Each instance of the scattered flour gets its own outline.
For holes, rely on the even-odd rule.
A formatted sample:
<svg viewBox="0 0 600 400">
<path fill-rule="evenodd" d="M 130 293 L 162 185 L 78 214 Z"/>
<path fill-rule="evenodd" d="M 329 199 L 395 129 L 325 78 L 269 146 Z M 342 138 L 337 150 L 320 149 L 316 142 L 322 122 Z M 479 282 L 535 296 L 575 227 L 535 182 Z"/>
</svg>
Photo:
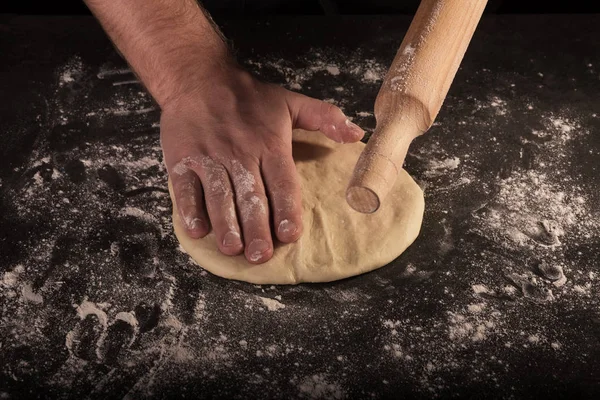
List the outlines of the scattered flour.
<svg viewBox="0 0 600 400">
<path fill-rule="evenodd" d="M 81 121 L 87 124 L 74 130 L 75 134 L 106 125 L 132 118 L 138 121 L 119 145 L 92 141 L 59 152 L 65 162 L 58 161 L 46 142 L 24 167 L 24 188 L 2 182 L 15 201 L 21 219 L 48 224 L 48 233 L 35 232 L 22 264 L 4 270 L 0 282 L 2 341 L 43 352 L 49 339 L 40 334 L 60 307 L 53 303 L 65 298 L 67 311 L 77 315 L 56 328 L 70 356 L 51 379 L 56 386 L 69 387 L 85 368 L 107 368 L 103 382 L 92 381 L 97 391 L 118 381 L 119 367 L 141 373 L 130 397 L 149 397 L 165 376 L 212 381 L 225 368 L 236 368 L 236 361 L 254 359 L 271 363 L 284 358 L 290 369 L 299 368 L 304 356 L 324 355 L 329 363 L 341 363 L 340 372 L 311 365 L 298 372 L 290 382 L 300 398 L 337 399 L 349 397 L 344 382 L 366 367 L 353 364 L 353 353 L 362 349 L 335 348 L 346 339 L 338 327 L 357 326 L 372 319 L 372 305 L 388 295 L 390 307 L 378 307 L 375 319 L 381 354 L 373 355 L 382 364 L 370 367 L 415 381 L 427 393 L 443 392 L 452 383 L 443 377 L 470 371 L 468 383 L 490 382 L 508 367 L 516 349 L 534 348 L 559 354 L 577 351 L 575 343 L 553 330 L 551 316 L 523 312 L 533 302 L 539 311 L 548 304 L 596 305 L 598 277 L 591 266 L 579 265 L 564 253 L 570 244 L 596 236 L 600 226 L 589 196 L 560 173 L 571 143 L 587 134 L 580 119 L 566 112 L 540 115 L 541 124 L 521 141 L 540 147 L 539 163 L 529 168 L 517 168 L 487 182 L 474 178 L 473 154 L 458 154 L 435 143 L 421 148 L 411 161 L 422 167 L 419 177 L 439 184 L 425 194 L 445 196 L 451 202 L 466 187 L 488 192 L 490 201 L 465 216 L 468 229 L 459 230 L 444 218 L 433 219 L 450 248 L 470 245 L 452 236 L 459 231 L 462 239 L 475 235 L 491 242 L 488 250 L 465 256 L 460 265 L 444 268 L 449 257 L 442 257 L 434 272 L 417 263 L 408 265 L 400 280 L 381 279 L 376 296 L 368 296 L 360 289 L 310 290 L 304 287 L 290 288 L 283 305 L 280 287 L 251 287 L 237 297 L 228 295 L 238 286 L 207 277 L 160 232 L 171 232 L 170 209 L 164 190 L 138 200 L 130 193 L 166 187 L 156 130 L 145 136 L 140 133 L 159 126 L 151 101 L 132 84 L 130 69 L 106 69 L 97 72 L 97 79 L 112 81 L 114 95 L 101 104 L 80 100 L 81 109 L 72 110 L 60 102 L 53 107 L 54 127 L 66 129 Z M 331 82 L 333 102 L 344 105 L 355 95 L 344 80 L 353 79 L 376 91 L 386 71 L 383 65 L 355 54 L 344 58 L 319 51 L 309 56 L 304 67 L 294 69 L 281 59 L 249 62 L 258 72 L 275 72 L 288 88 L 309 90 L 324 73 Z M 78 59 L 58 70 L 57 88 L 66 91 L 74 83 L 92 78 Z M 515 114 L 506 95 L 475 103 L 474 109 L 507 119 Z M 307 347 L 297 336 L 266 336 L 299 322 L 308 334 L 319 334 Z M 248 377 L 248 383 L 268 387 L 282 381 L 269 366 Z M 326 296 L 336 313 L 335 323 L 330 323 L 330 313 L 312 306 L 300 307 L 302 300 L 318 295 Z M 121 179 L 124 188 L 115 191 L 98 181 L 104 168 Z M 112 341 L 122 346 L 118 367 L 104 365 Z M 419 292 L 417 303 L 397 298 L 396 284 Z M 134 335 L 121 338 L 109 332 L 125 322 Z M 55 267 L 48 264 L 60 245 L 69 250 Z M 533 260 L 531 264 L 514 262 L 510 257 L 523 252 Z M 439 129 L 470 129 L 472 120 L 466 117 L 460 124 Z M 76 184 L 66 162 L 80 172 Z M 30 282 L 41 276 L 47 276 L 39 288 Z M 440 178 L 448 175 L 454 179 L 444 188 Z M 360 118 L 373 117 L 371 112 L 364 111 L 353 114 Z M 127 217 L 128 226 L 115 225 L 118 219 Z M 82 342 L 92 350 L 90 357 L 80 348 Z M 64 237 L 84 240 L 58 244 Z M 140 270 L 151 267 L 154 274 L 140 274 Z M 422 316 L 424 308 L 438 314 Z M 410 57 L 414 46 L 403 49 Z M 293 312 L 294 321 L 284 321 Z M 430 206 L 428 213 L 441 211 Z M 563 276 L 569 279 L 556 286 Z"/>
<path fill-rule="evenodd" d="M 302 397 L 306 397 L 312 399 L 342 399 L 347 397 L 340 385 L 334 382 L 332 383 L 328 380 L 327 376 L 323 374 L 316 374 L 303 378 L 298 384 L 299 393 Z"/>
<path fill-rule="evenodd" d="M 34 292 L 32 288 L 29 284 L 25 284 L 22 289 L 22 295 L 24 300 L 31 303 L 36 304 L 42 304 L 43 302 L 43 297 L 38 293 Z"/>
<path fill-rule="evenodd" d="M 333 65 L 331 65 L 326 67 L 327 72 L 328 72 L 332 75 L 336 76 L 340 74 L 340 71 L 338 67 Z"/>
<path fill-rule="evenodd" d="M 270 59 L 258 61 L 251 59 L 247 60 L 246 62 L 250 68 L 263 73 L 275 72 L 279 76 L 274 79 L 276 81 L 283 78 L 286 86 L 291 89 L 300 90 L 312 84 L 313 79 L 316 75 L 324 72 L 336 78 L 341 77 L 350 77 L 369 84 L 377 84 L 381 82 L 387 70 L 387 66 L 385 66 L 372 59 L 366 59 L 359 53 L 353 53 L 342 59 L 332 59 L 333 55 L 326 55 L 324 51 L 314 50 L 308 53 L 305 66 L 300 68 L 294 67 L 293 69 L 286 60 L 278 59 Z M 333 87 L 338 92 L 343 92 L 345 88 L 344 86 Z"/>
<path fill-rule="evenodd" d="M 448 158 L 441 160 L 436 160 L 432 159 L 428 161 L 427 171 L 425 172 L 425 176 L 430 177 L 434 177 L 443 174 L 447 173 L 447 170 L 453 170 L 458 168 L 460 164 L 460 159 L 457 157 L 451 157 L 453 158 Z"/>
<path fill-rule="evenodd" d="M 62 86 L 70 84 L 81 78 L 83 73 L 83 63 L 80 57 L 75 56 L 66 64 L 59 70 L 59 86 Z"/>
<path fill-rule="evenodd" d="M 510 177 L 497 181 L 499 190 L 494 200 L 486 205 L 475 217 L 475 221 L 480 221 L 482 225 L 478 230 L 486 235 L 504 243 L 509 246 L 513 245 L 530 247 L 535 246 L 560 246 L 560 237 L 570 228 L 575 228 L 580 231 L 591 232 L 598 227 L 598 221 L 584 218 L 589 212 L 582 194 L 574 187 L 565 187 L 556 184 L 551 176 L 534 170 L 528 171 L 515 171 Z"/>
<path fill-rule="evenodd" d="M 269 298 L 259 296 L 259 300 L 263 303 L 264 306 L 266 306 L 268 311 L 277 311 L 285 308 L 285 305 L 277 300 Z"/>
</svg>

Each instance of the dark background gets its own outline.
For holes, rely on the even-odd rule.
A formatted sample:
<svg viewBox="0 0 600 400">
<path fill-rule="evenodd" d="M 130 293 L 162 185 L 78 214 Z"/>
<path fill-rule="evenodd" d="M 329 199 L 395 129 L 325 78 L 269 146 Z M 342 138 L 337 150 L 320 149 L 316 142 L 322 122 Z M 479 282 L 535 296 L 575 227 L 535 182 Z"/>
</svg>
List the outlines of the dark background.
<svg viewBox="0 0 600 400">
<path fill-rule="evenodd" d="M 0 144 L 0 279 L 9 268 L 24 267 L 14 288 L 0 290 L 0 398 L 121 399 L 130 391 L 130 398 L 176 398 L 297 398 L 301 380 L 327 371 L 351 398 L 404 399 L 600 399 L 600 300 L 597 275 L 600 239 L 598 235 L 600 127 L 600 16 L 490 15 L 482 20 L 434 127 L 413 146 L 406 167 L 426 188 L 426 211 L 420 237 L 398 260 L 370 274 L 329 284 L 269 288 L 243 284 L 202 274 L 178 248 L 170 226 L 170 201 L 165 192 L 166 174 L 157 166 L 133 168 L 126 166 L 147 156 L 159 159 L 159 112 L 136 113 L 152 105 L 140 86 L 122 83 L 135 79 L 133 73 L 102 76 L 100 72 L 122 71 L 126 66 L 101 28 L 87 17 L 4 18 L 0 26 Z M 244 2 L 229 10 L 208 5 L 214 13 L 239 15 L 222 25 L 244 61 L 263 79 L 282 85 L 307 71 L 319 61 L 340 66 L 339 76 L 320 70 L 302 83 L 302 94 L 339 101 L 362 127 L 374 129 L 374 116 L 359 120 L 358 112 L 371 109 L 380 85 L 349 72 L 371 59 L 384 69 L 391 61 L 411 20 L 408 16 L 253 18 L 256 13 L 335 13 L 335 3 L 285 1 L 285 7 L 263 1 L 263 9 Z M 545 219 L 564 219 L 576 194 L 586 202 L 559 246 L 547 246 L 548 238 L 539 227 L 526 246 L 506 244 L 505 231 L 492 226 L 490 220 L 541 227 Z M 526 13 L 584 12 L 591 7 L 565 0 L 560 5 L 489 1 L 488 13 Z M 338 1 L 339 13 L 410 13 L 409 2 L 373 0 L 364 2 Z M 35 14 L 88 12 L 80 1 L 32 8 L 2 0 L 0 10 Z M 474 327 L 487 320 L 497 321 L 487 340 L 474 342 L 470 336 L 450 339 L 449 329 L 464 330 L 454 314 Z M 72 307 L 86 300 L 107 304 L 110 319 L 104 328 L 95 314 L 82 319 Z M 560 290 L 540 277 L 540 265 L 564 264 L 568 282 Z M 461 160 L 459 167 L 430 177 L 430 162 L 456 156 Z M 265 312 L 258 297 L 280 298 L 287 308 L 277 312 Z M 21 300 L 24 288 L 43 294 L 42 305 Z M 117 318 L 118 312 L 135 312 L 139 330 Z M 213 362 L 216 343 L 223 343 L 228 360 Z M 191 351 L 189 363 L 173 359 L 183 344 Z M 510 203 L 514 191 L 530 197 L 522 208 Z M 256 355 L 272 344 L 283 350 L 271 357 Z M 392 355 L 393 345 L 400 345 L 412 361 Z M 133 206 L 150 219 L 121 213 Z M 547 176 L 539 191 L 529 177 Z M 473 284 L 484 284 L 492 293 L 474 293 Z M 553 302 L 543 302 L 548 287 L 557 295 Z M 565 140 L 561 123 L 576 127 Z M 477 314 L 469 312 L 470 304 L 486 304 Z M 399 321 L 393 331 L 383 321 Z M 525 275 L 532 282 L 510 280 Z M 180 330 L 166 323 L 180 320 Z M 57 206 L 67 197 L 71 206 Z M 580 293 L 589 283 L 591 294 Z M 541 338 L 534 346 L 529 335 Z M 242 338 L 248 348 L 236 347 Z"/>
<path fill-rule="evenodd" d="M 203 4 L 214 16 L 234 16 L 278 14 L 318 15 L 345 14 L 413 14 L 420 0 L 274 0 L 204 0 Z M 537 13 L 545 14 L 568 13 L 600 13 L 600 6 L 596 0 L 563 1 L 489 0 L 485 13 L 510 14 L 524 14 Z M 0 7 L 0 13 L 34 14 L 51 15 L 66 15 L 89 14 L 89 10 L 81 0 L 66 0 L 58 2 L 25 0 L 27 1 L 5 1 Z"/>
</svg>

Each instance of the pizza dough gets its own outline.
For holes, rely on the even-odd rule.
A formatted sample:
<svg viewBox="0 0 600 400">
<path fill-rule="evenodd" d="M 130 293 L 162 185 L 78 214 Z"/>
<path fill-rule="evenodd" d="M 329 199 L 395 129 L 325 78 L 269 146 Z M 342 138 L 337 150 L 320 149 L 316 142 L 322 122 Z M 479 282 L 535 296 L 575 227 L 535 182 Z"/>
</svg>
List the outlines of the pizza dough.
<svg viewBox="0 0 600 400">
<path fill-rule="evenodd" d="M 233 257 L 224 255 L 218 250 L 213 232 L 201 239 L 192 239 L 187 236 L 173 200 L 173 222 L 175 234 L 184 250 L 201 266 L 213 274 L 226 278 L 258 284 L 296 284 L 302 282 L 328 282 L 361 274 L 384 266 L 400 255 L 417 237 L 421 226 L 424 207 L 423 192 L 406 171 L 401 170 L 394 187 L 385 199 L 379 210 L 372 214 L 361 214 L 352 209 L 345 201 L 345 191 L 357 159 L 364 147 L 364 143 L 337 144 L 318 132 L 294 131 L 293 153 L 302 187 L 304 233 L 297 243 L 284 245 L 274 240 L 275 247 L 272 259 L 256 266 L 247 262 L 243 255 Z"/>
</svg>

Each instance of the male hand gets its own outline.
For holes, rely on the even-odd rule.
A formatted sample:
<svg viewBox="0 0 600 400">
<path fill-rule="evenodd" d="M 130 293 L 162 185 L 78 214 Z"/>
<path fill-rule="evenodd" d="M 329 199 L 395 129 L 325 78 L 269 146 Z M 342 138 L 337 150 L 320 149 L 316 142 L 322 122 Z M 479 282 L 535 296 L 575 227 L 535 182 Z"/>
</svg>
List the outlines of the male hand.
<svg viewBox="0 0 600 400">
<path fill-rule="evenodd" d="M 180 215 L 189 236 L 193 238 L 203 237 L 213 228 L 218 247 L 224 255 L 237 255 L 243 251 L 249 262 L 258 264 L 269 260 L 273 253 L 273 237 L 284 243 L 295 242 L 302 233 L 302 204 L 300 187 L 292 155 L 292 129 L 297 128 L 321 132 L 336 142 L 357 142 L 363 137 L 364 131 L 350 121 L 338 107 L 258 80 L 235 64 L 217 68 L 200 84 L 196 84 L 192 90 L 174 98 L 162 105 L 161 128 L 161 140 L 164 156 Z"/>
<path fill-rule="evenodd" d="M 256 264 L 267 261 L 273 255 L 273 235 L 283 243 L 293 242 L 302 235 L 301 194 L 292 157 L 291 139 L 293 127 L 322 132 L 337 142 L 356 142 L 365 134 L 359 127 L 351 123 L 338 107 L 257 80 L 237 65 L 230 55 L 224 39 L 216 26 L 195 0 L 132 0 L 124 1 L 102 0 L 84 0 L 161 108 L 161 139 L 165 162 L 172 182 L 176 203 L 189 236 L 199 238 L 214 230 L 218 247 L 225 255 L 236 255 L 244 251 L 247 259 Z"/>
</svg>

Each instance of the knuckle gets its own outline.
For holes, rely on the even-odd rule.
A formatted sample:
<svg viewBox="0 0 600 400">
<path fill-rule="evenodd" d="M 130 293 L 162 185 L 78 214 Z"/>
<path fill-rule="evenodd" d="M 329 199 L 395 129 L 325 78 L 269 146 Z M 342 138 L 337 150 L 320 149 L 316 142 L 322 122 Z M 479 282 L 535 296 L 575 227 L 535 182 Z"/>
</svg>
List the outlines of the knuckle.
<svg viewBox="0 0 600 400">
<path fill-rule="evenodd" d="M 249 191 L 247 192 L 242 194 L 240 200 L 242 201 L 243 205 L 254 205 L 263 204 L 263 205 L 267 203 L 267 199 L 265 193 L 263 193 L 256 191 Z"/>
<path fill-rule="evenodd" d="M 209 204 L 219 203 L 219 202 L 223 201 L 223 196 L 219 193 L 214 192 L 210 191 L 205 191 L 204 195 L 205 199 L 205 201 Z"/>
<path fill-rule="evenodd" d="M 274 196 L 280 196 L 291 193 L 296 192 L 298 186 L 296 180 L 289 177 L 283 177 L 276 180 L 273 184 L 272 191 Z"/>
<path fill-rule="evenodd" d="M 324 101 L 322 101 L 320 110 L 321 112 L 322 117 L 327 117 L 337 108 L 334 104 Z"/>
<path fill-rule="evenodd" d="M 225 202 L 232 198 L 232 194 L 228 187 L 221 181 L 214 181 L 208 184 L 210 185 L 205 190 L 205 197 L 207 201 L 212 203 L 217 202 Z"/>
<path fill-rule="evenodd" d="M 285 142 L 280 135 L 276 133 L 273 133 L 268 136 L 269 137 L 265 142 L 265 146 L 268 152 L 269 153 L 275 156 L 278 156 L 282 154 L 287 152 L 287 147 Z"/>
<path fill-rule="evenodd" d="M 268 205 L 267 199 L 264 193 L 249 192 L 238 198 L 238 204 L 240 212 L 241 221 L 245 223 L 253 221 L 249 226 L 255 226 L 256 229 L 263 229 L 265 226 L 268 227 L 268 222 L 266 219 L 268 215 Z M 248 229 L 247 225 L 244 229 Z"/>
<path fill-rule="evenodd" d="M 194 197 L 197 192 L 199 188 L 195 180 L 191 179 L 183 179 L 174 183 L 174 188 L 175 192 L 178 197 L 183 198 Z"/>
</svg>

